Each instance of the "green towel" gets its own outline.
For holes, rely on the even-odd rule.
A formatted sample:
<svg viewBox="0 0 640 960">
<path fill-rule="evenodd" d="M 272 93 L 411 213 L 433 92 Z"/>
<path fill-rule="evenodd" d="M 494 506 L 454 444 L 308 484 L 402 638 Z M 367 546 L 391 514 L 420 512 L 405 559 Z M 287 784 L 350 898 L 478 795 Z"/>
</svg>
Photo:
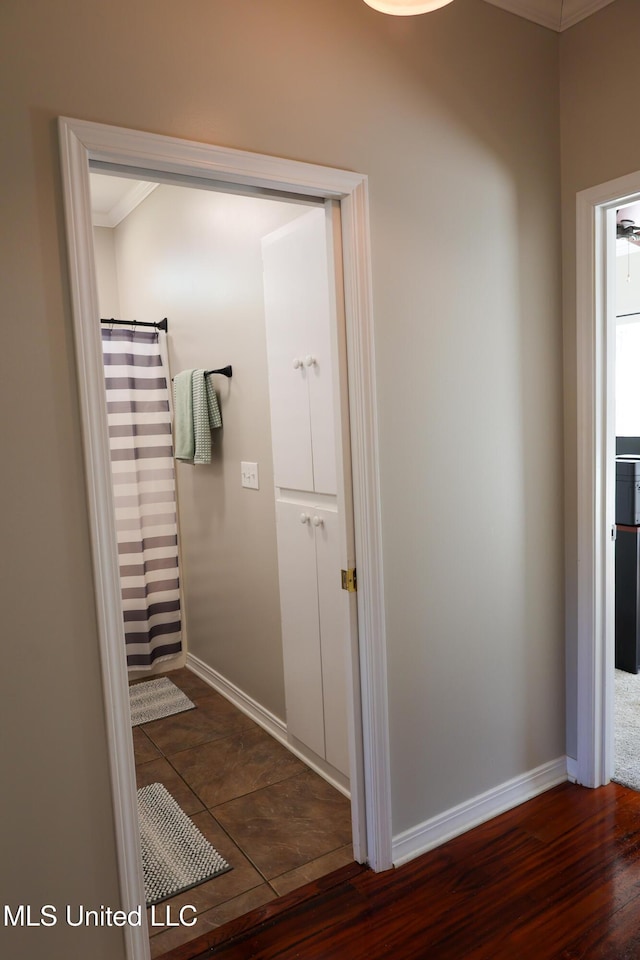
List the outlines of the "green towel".
<svg viewBox="0 0 640 960">
<path fill-rule="evenodd" d="M 195 443 L 195 449 L 193 459 L 194 464 L 207 464 L 211 462 L 211 430 L 221 426 L 222 422 L 218 403 L 214 388 L 204 370 L 199 369 L 192 371 L 192 389 L 193 431 Z"/>
<path fill-rule="evenodd" d="M 193 414 L 193 389 L 192 385 L 194 370 L 186 370 L 177 374 L 174 379 L 174 432 L 175 454 L 176 459 L 188 461 L 193 461 L 195 450 L 194 421 Z"/>
</svg>

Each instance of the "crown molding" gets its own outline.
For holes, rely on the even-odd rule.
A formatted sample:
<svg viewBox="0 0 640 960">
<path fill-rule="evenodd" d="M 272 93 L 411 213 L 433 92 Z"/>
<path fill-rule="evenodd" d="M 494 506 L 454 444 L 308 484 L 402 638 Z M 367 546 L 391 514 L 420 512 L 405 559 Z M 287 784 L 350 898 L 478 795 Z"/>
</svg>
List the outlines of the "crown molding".
<svg viewBox="0 0 640 960">
<path fill-rule="evenodd" d="M 486 2 L 519 16 L 559 32 L 561 28 L 560 12 L 561 8 L 561 0 L 486 0 Z"/>
<path fill-rule="evenodd" d="M 96 211 L 92 212 L 92 221 L 94 226 L 114 228 L 148 196 L 160 185 L 156 182 L 134 181 L 131 187 L 114 205 L 109 211 L 102 213 Z"/>
<path fill-rule="evenodd" d="M 564 0 L 564 5 L 562 9 L 561 30 L 566 29 L 612 3 L 614 0 Z"/>
<path fill-rule="evenodd" d="M 570 27 L 610 4 L 614 0 L 486 0 L 486 2 L 519 16 L 523 17 L 548 28 L 560 32 Z"/>
</svg>

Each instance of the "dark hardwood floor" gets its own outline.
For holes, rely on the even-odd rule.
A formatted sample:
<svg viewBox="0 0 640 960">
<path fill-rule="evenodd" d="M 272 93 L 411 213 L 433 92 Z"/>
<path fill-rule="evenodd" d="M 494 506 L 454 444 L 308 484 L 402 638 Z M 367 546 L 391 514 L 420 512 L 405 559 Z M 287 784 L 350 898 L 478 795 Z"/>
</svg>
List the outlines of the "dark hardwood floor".
<svg viewBox="0 0 640 960">
<path fill-rule="evenodd" d="M 167 960 L 252 960 L 491 960 L 640 960 L 640 794 L 613 783 L 596 791 L 565 783 L 397 869 L 378 874 L 354 864 L 268 904 L 166 955 Z"/>
</svg>

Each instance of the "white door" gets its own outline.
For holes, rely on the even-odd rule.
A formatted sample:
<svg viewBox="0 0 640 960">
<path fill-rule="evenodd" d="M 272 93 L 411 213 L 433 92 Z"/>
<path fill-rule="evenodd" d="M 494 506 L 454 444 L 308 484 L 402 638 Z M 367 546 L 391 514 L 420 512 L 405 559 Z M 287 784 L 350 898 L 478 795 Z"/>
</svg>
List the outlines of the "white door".
<svg viewBox="0 0 640 960">
<path fill-rule="evenodd" d="M 349 635 L 349 594 L 341 588 L 340 567 L 340 520 L 336 509 L 277 499 L 276 510 L 284 666 L 288 732 L 348 778 L 349 773 L 347 709 L 347 643 Z"/>
<path fill-rule="evenodd" d="M 350 491 L 348 487 L 348 423 L 345 412 L 344 353 L 340 252 L 337 242 L 337 209 L 315 208 L 263 239 L 265 310 L 275 483 L 287 727 L 289 734 L 309 747 L 347 780 L 350 774 L 347 676 L 353 675 L 347 655 L 354 626 L 354 597 L 342 590 L 340 571 L 347 567 L 353 539 Z M 314 570 L 309 569 L 304 533 L 314 536 Z"/>
<path fill-rule="evenodd" d="M 324 208 L 314 209 L 263 238 L 264 289 L 275 484 L 278 488 L 336 494 L 336 470 L 331 342 L 331 283 L 327 245 L 326 215 Z"/>
<path fill-rule="evenodd" d="M 277 500 L 276 505 L 276 518 L 281 607 L 284 672 L 288 732 L 307 745 L 319 756 L 323 757 L 325 752 L 321 652 L 316 569 L 315 530 L 311 523 L 310 511 L 296 503 Z"/>
<path fill-rule="evenodd" d="M 311 521 L 314 526 L 317 574 L 324 715 L 325 759 L 347 777 L 349 773 L 349 763 L 347 729 L 347 690 L 346 685 L 350 595 L 342 589 L 340 574 L 340 520 L 336 510 L 313 507 Z"/>
</svg>

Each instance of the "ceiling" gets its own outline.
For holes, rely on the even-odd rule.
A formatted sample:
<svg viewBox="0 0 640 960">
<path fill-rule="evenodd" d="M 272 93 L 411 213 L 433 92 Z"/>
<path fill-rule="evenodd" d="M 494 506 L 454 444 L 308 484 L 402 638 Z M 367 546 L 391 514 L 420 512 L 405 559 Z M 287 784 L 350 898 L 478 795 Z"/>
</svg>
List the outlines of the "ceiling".
<svg viewBox="0 0 640 960">
<path fill-rule="evenodd" d="M 493 5 L 557 31 L 561 31 L 570 27 L 613 2 L 615 0 L 485 0 Z"/>
<path fill-rule="evenodd" d="M 147 196 L 160 184 L 130 179 L 124 176 L 98 174 L 91 171 L 90 180 L 92 219 L 94 226 L 115 227 Z"/>
<path fill-rule="evenodd" d="M 628 238 L 618 238 L 616 242 L 616 257 L 624 256 L 628 257 L 631 254 L 640 254 L 640 236 L 636 234 Z M 616 210 L 616 221 L 618 224 L 625 220 L 630 221 L 636 226 L 640 225 L 640 201 Z"/>
</svg>

